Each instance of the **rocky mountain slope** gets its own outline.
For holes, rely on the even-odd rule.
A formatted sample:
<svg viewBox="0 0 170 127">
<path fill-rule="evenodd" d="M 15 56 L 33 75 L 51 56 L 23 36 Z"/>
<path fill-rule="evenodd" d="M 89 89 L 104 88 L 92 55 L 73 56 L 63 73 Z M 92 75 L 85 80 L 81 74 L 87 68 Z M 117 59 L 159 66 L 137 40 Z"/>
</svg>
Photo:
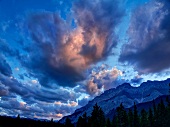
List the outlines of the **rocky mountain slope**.
<svg viewBox="0 0 170 127">
<path fill-rule="evenodd" d="M 82 115 L 86 112 L 89 116 L 93 108 L 93 105 L 96 103 L 102 108 L 106 116 L 108 114 L 122 103 L 124 103 L 123 104 L 125 108 L 129 108 L 133 106 L 134 102 L 136 102 L 136 104 L 148 102 L 153 100 L 160 96 L 164 95 L 168 95 L 169 91 L 169 87 L 170 79 L 168 79 L 164 81 L 148 81 L 143 83 L 138 87 L 132 87 L 129 83 L 125 83 L 121 85 L 116 88 L 111 89 L 106 91 L 102 94 L 101 95 L 96 97 L 86 105 L 85 106 L 78 109 L 71 115 L 67 116 L 63 117 L 60 121 L 62 124 L 66 119 L 68 117 L 74 124 L 78 119 L 78 117 Z"/>
</svg>

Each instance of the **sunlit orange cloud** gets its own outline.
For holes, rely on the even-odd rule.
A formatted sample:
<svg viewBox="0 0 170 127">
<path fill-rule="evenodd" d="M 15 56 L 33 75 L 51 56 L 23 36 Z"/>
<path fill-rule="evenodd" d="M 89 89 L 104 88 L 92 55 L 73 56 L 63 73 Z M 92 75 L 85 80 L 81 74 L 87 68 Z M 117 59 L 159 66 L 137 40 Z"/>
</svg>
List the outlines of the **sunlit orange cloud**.
<svg viewBox="0 0 170 127">
<path fill-rule="evenodd" d="M 94 29 L 91 40 L 90 40 L 88 44 L 85 40 L 84 33 L 87 32 L 80 27 L 79 27 L 74 30 L 68 35 L 63 35 L 62 42 L 62 47 L 55 57 L 56 64 L 54 65 L 57 67 L 61 66 L 60 65 L 56 63 L 58 63 L 61 61 L 65 63 L 70 67 L 74 68 L 77 73 L 80 73 L 86 69 L 93 63 L 101 59 L 102 59 L 105 45 L 106 38 L 103 34 L 103 36 L 99 36 L 97 35 L 97 31 Z M 87 53 L 85 54 L 81 54 L 81 53 L 83 50 L 83 46 L 86 46 L 84 45 L 88 45 L 89 48 L 95 46 L 96 51 L 95 49 L 93 52 L 93 53 L 87 51 Z"/>
<path fill-rule="evenodd" d="M 67 105 L 70 107 L 74 107 L 78 105 L 78 103 L 73 101 L 72 101 Z"/>
<path fill-rule="evenodd" d="M 62 105 L 63 104 L 59 101 L 55 102 L 54 104 L 58 105 Z"/>
<path fill-rule="evenodd" d="M 63 114 L 58 113 L 57 115 L 56 113 L 56 117 L 60 118 L 63 117 Z"/>
<path fill-rule="evenodd" d="M 46 81 L 47 83 L 53 80 L 59 84 L 65 86 L 74 86 L 78 82 L 84 81 L 87 77 L 86 73 L 88 68 L 94 65 L 98 62 L 106 59 L 110 55 L 114 53 L 113 48 L 116 48 L 118 41 L 118 37 L 115 32 L 117 24 L 120 24 L 122 18 L 124 14 L 124 10 L 120 9 L 118 0 L 112 5 L 110 0 L 106 1 L 94 0 L 92 3 L 91 0 L 84 0 L 80 1 L 74 2 L 73 3 L 72 11 L 70 13 L 71 18 L 70 20 L 62 18 L 62 16 L 54 13 L 48 12 L 44 12 L 37 15 L 30 16 L 28 24 L 29 31 L 32 38 L 36 44 L 35 45 L 39 51 L 37 54 L 31 54 L 30 61 L 32 57 L 35 58 L 41 56 L 37 63 L 28 61 L 36 67 L 43 62 L 44 66 L 37 69 L 44 75 L 42 76 L 38 76 L 40 84 L 45 84 L 42 80 L 47 76 L 49 77 L 49 81 Z M 73 21 L 75 25 L 71 25 Z M 107 10 L 106 7 L 110 7 Z"/>
</svg>

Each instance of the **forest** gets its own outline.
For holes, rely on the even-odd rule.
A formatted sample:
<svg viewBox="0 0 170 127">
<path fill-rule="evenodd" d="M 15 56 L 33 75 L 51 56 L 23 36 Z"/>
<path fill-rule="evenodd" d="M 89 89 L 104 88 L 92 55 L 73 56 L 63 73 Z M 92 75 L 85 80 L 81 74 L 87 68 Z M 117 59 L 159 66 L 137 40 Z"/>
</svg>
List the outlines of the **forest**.
<svg viewBox="0 0 170 127">
<path fill-rule="evenodd" d="M 166 96 L 166 100 L 161 99 L 159 103 L 157 105 L 153 99 L 152 105 L 153 106 L 148 109 L 143 109 L 139 111 L 137 106 L 134 102 L 134 104 L 133 108 L 126 109 L 123 105 L 123 103 L 121 103 L 119 107 L 117 107 L 115 111 L 114 116 L 112 119 L 107 118 L 104 113 L 100 106 L 98 106 L 97 102 L 93 107 L 93 109 L 91 113 L 91 116 L 87 116 L 86 112 L 81 116 L 79 117 L 78 122 L 73 124 L 69 118 L 67 118 L 64 124 L 62 124 L 58 122 L 54 122 L 52 118 L 51 121 L 43 121 L 30 119 L 20 118 L 19 114 L 17 118 L 15 118 L 4 116 L 0 116 L 0 127 L 13 127 L 11 126 L 18 127 L 170 127 L 170 96 Z"/>
</svg>

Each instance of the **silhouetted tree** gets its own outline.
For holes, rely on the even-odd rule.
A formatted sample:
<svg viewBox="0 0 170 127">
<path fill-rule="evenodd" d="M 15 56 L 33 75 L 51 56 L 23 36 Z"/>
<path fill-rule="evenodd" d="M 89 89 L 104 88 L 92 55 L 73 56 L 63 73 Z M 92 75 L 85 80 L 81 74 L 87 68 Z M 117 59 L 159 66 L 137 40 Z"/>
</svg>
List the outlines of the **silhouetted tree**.
<svg viewBox="0 0 170 127">
<path fill-rule="evenodd" d="M 170 94 L 170 82 L 169 84 L 169 96 Z"/>
<path fill-rule="evenodd" d="M 83 125 L 83 118 L 81 116 L 78 118 L 77 127 L 82 127 Z"/>
<path fill-rule="evenodd" d="M 117 114 L 117 118 L 118 122 L 117 120 L 117 126 L 120 127 L 127 127 L 128 123 L 128 119 L 126 111 L 122 103 L 121 103 L 119 107 L 116 109 Z"/>
<path fill-rule="evenodd" d="M 139 127 L 139 118 L 136 104 L 134 101 L 134 109 L 133 118 L 133 122 L 134 126 L 133 124 L 134 127 Z"/>
<path fill-rule="evenodd" d="M 148 118 L 149 124 L 148 122 L 149 126 L 149 127 L 153 127 L 154 125 L 154 121 L 152 109 L 150 107 L 149 112 Z"/>
<path fill-rule="evenodd" d="M 154 122 L 154 126 L 156 127 L 158 125 L 156 125 L 159 114 L 158 115 L 157 107 L 155 103 L 155 100 L 153 100 L 153 114 L 154 118 L 153 116 Z"/>
<path fill-rule="evenodd" d="M 140 126 L 143 127 L 148 127 L 149 123 L 148 124 L 147 113 L 143 108 L 141 111 L 141 113 Z"/>
<path fill-rule="evenodd" d="M 106 127 L 112 127 L 112 125 L 110 119 L 108 118 L 106 122 Z"/>
<path fill-rule="evenodd" d="M 161 98 L 161 102 L 157 105 L 156 111 L 154 115 L 154 126 L 157 127 L 161 127 L 159 126 L 163 127 L 167 127 L 164 125 L 166 124 L 165 119 L 166 114 L 165 116 L 165 114 L 166 112 L 164 103 L 162 99 Z"/>
<path fill-rule="evenodd" d="M 88 120 L 86 112 L 82 115 L 84 116 L 80 116 L 77 123 L 77 127 L 87 127 L 88 126 L 87 123 L 88 122 L 87 118 Z"/>
<path fill-rule="evenodd" d="M 129 127 L 133 127 L 133 113 L 131 109 L 129 109 L 128 116 L 128 123 Z"/>
<path fill-rule="evenodd" d="M 20 115 L 18 113 L 17 119 L 20 120 Z"/>
<path fill-rule="evenodd" d="M 88 119 L 86 111 L 85 114 L 84 112 L 82 119 L 83 117 L 83 122 L 82 120 L 83 124 L 82 127 L 87 127 L 88 123 Z"/>
<path fill-rule="evenodd" d="M 170 102 L 169 98 L 170 96 L 167 96 L 166 99 L 167 105 L 166 110 L 167 116 L 166 114 L 167 126 L 170 126 L 170 120 L 168 120 L 170 117 Z"/>
<path fill-rule="evenodd" d="M 97 102 L 93 107 L 93 112 L 92 110 L 91 117 L 89 119 L 88 125 L 91 127 L 104 127 L 105 123 L 105 118 L 104 113 L 101 108 L 97 105 Z"/>
<path fill-rule="evenodd" d="M 112 127 L 117 127 L 117 125 L 118 121 L 117 116 L 114 116 L 112 120 Z"/>
<path fill-rule="evenodd" d="M 71 122 L 71 121 L 68 117 L 66 118 L 65 127 L 74 127 L 74 126 Z"/>
</svg>

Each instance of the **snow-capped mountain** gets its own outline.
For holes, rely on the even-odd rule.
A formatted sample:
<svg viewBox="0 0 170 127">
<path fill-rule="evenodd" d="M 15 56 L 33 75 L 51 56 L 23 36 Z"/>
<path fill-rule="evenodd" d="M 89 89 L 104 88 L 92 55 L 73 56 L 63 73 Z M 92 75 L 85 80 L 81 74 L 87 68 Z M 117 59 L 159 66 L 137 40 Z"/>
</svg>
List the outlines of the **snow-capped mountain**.
<svg viewBox="0 0 170 127">
<path fill-rule="evenodd" d="M 87 115 L 90 115 L 94 105 L 95 105 L 96 102 L 103 110 L 106 115 L 110 112 L 109 111 L 113 110 L 121 104 L 122 102 L 125 108 L 129 108 L 133 106 L 134 102 L 136 102 L 136 104 L 143 103 L 150 101 L 157 98 L 158 97 L 164 95 L 168 95 L 169 93 L 169 87 L 170 79 L 168 79 L 164 81 L 148 81 L 143 83 L 138 87 L 132 87 L 129 83 L 125 83 L 121 85 L 116 88 L 111 89 L 106 91 L 102 94 L 101 95 L 96 97 L 86 105 L 85 106 L 78 109 L 71 115 L 63 117 L 60 121 L 61 123 L 65 121 L 67 117 L 70 118 L 73 123 L 75 123 L 78 119 L 78 117 L 83 115 L 86 111 Z"/>
</svg>

